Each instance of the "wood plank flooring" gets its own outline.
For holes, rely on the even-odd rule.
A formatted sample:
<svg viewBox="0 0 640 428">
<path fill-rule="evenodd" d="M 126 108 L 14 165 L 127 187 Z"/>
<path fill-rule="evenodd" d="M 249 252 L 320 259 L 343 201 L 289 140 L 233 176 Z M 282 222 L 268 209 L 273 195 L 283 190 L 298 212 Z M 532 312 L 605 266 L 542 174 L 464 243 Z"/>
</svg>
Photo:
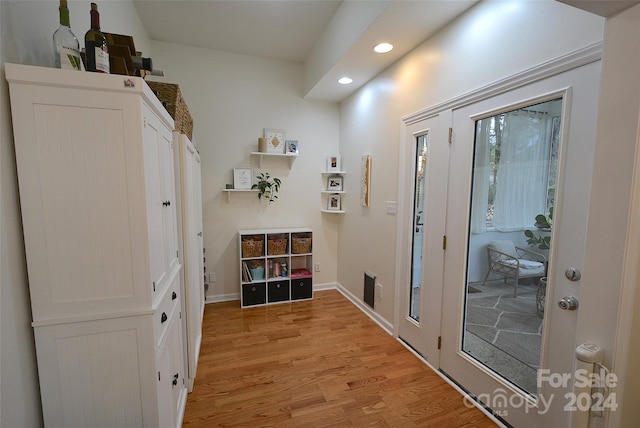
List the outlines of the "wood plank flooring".
<svg viewBox="0 0 640 428">
<path fill-rule="evenodd" d="M 336 290 L 316 292 L 314 300 L 255 308 L 241 309 L 238 301 L 207 305 L 204 318 L 203 340 L 194 390 L 188 397 L 183 427 L 403 427 L 496 427 L 494 423 L 476 408 L 467 408 L 460 394 L 365 315 Z"/>
</svg>

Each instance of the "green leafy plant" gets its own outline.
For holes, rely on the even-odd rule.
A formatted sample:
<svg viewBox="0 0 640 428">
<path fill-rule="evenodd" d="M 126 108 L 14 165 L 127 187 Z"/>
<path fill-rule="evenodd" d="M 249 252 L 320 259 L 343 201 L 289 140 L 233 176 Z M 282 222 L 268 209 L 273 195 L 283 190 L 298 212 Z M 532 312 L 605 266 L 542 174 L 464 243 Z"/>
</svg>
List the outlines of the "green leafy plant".
<svg viewBox="0 0 640 428">
<path fill-rule="evenodd" d="M 269 173 L 261 173 L 256 176 L 257 180 L 257 183 L 252 185 L 252 189 L 258 189 L 258 198 L 261 199 L 264 197 L 270 203 L 279 197 L 277 195 L 281 185 L 281 180 L 276 177 L 271 177 Z"/>
<path fill-rule="evenodd" d="M 527 244 L 532 247 L 536 247 L 543 250 L 550 249 L 551 241 L 551 236 L 540 233 L 537 236 L 532 230 L 525 230 L 524 233 L 527 238 Z M 548 215 L 538 214 L 535 218 L 535 222 L 534 226 L 540 230 L 549 232 L 553 222 L 553 207 L 550 207 Z"/>
</svg>

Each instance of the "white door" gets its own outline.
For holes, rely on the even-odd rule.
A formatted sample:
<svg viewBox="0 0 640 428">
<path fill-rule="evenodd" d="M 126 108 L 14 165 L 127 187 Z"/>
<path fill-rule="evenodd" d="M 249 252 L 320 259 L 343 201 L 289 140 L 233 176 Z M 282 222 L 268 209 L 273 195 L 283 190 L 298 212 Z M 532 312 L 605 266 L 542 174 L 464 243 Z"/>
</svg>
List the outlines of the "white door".
<svg viewBox="0 0 640 428">
<path fill-rule="evenodd" d="M 538 378 L 539 371 L 573 379 L 577 310 L 562 310 L 557 303 L 564 296 L 580 297 L 579 281 L 571 281 L 564 273 L 569 268 L 583 269 L 591 177 L 595 142 L 599 72 L 600 63 L 596 62 L 454 109 L 452 119 L 454 136 L 450 149 L 450 169 L 448 188 L 442 317 L 442 344 L 440 369 L 514 426 L 570 426 L 572 381 L 549 382 L 549 375 Z M 544 254 L 548 261 L 547 282 L 529 278 L 503 278 L 504 271 L 490 272 L 487 245 L 492 241 L 508 242 Z M 549 220 L 549 208 L 553 208 L 552 228 L 536 229 L 533 214 L 528 227 L 522 217 L 530 203 L 539 207 L 537 211 Z M 512 260 L 504 253 L 498 253 L 503 267 Z M 544 297 L 543 311 L 537 311 L 537 296 Z M 549 236 L 550 250 L 545 250 L 545 236 Z M 525 229 L 532 229 L 530 237 L 525 235 Z M 539 242 L 526 244 L 531 237 Z M 544 147 L 540 149 L 543 140 L 549 140 Z"/>
<path fill-rule="evenodd" d="M 442 282 L 444 253 L 443 240 L 445 230 L 446 180 L 441 180 L 448 175 L 448 132 L 450 121 L 450 111 L 419 120 L 407 126 L 403 142 L 402 173 L 401 182 L 407 183 L 407 187 L 400 197 L 400 214 L 399 231 L 409 231 L 410 239 L 403 240 L 398 246 L 397 269 L 399 277 L 395 283 L 403 285 L 399 288 L 399 309 L 398 336 L 437 368 L 439 355 L 438 348 L 440 329 L 440 309 L 442 302 Z"/>
</svg>

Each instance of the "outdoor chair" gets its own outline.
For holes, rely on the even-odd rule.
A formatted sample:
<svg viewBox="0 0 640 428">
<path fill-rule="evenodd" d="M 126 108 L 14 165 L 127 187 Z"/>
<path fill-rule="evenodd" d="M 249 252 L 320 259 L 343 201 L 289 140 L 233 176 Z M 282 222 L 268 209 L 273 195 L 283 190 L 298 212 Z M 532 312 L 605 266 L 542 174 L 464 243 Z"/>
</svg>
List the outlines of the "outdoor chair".
<svg viewBox="0 0 640 428">
<path fill-rule="evenodd" d="M 542 277 L 546 276 L 547 261 L 545 255 L 529 250 L 515 246 L 512 241 L 504 240 L 492 241 L 487 245 L 487 249 L 489 269 L 482 284 L 484 287 L 490 274 L 493 273 L 504 277 L 504 283 L 509 278 L 515 278 L 514 297 L 517 297 L 517 291 L 519 280 L 523 278 Z"/>
</svg>

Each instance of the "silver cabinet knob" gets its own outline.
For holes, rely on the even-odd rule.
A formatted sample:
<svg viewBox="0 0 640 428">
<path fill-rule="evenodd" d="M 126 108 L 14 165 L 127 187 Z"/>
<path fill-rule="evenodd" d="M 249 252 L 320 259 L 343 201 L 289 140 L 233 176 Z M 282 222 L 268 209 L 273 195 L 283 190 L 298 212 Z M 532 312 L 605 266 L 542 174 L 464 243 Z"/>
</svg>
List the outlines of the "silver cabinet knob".
<svg viewBox="0 0 640 428">
<path fill-rule="evenodd" d="M 566 296 L 564 297 L 558 301 L 558 305 L 561 309 L 566 310 L 575 310 L 579 307 L 579 303 L 576 297 L 572 296 Z"/>
</svg>

